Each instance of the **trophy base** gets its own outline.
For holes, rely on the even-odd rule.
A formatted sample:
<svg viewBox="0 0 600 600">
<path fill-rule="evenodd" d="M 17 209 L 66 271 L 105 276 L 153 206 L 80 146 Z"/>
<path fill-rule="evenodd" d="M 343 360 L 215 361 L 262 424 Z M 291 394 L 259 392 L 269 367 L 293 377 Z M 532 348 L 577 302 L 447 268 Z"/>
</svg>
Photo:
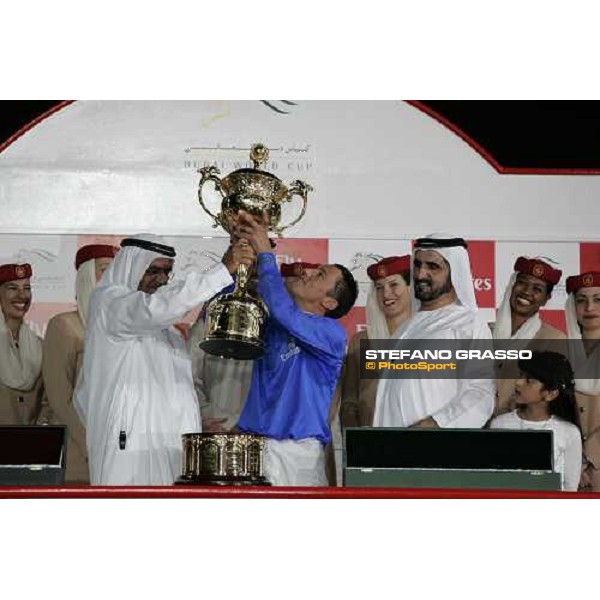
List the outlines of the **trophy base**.
<svg viewBox="0 0 600 600">
<path fill-rule="evenodd" d="M 189 477 L 181 476 L 175 481 L 175 485 L 202 486 L 271 486 L 271 483 L 263 476 L 226 476 L 204 475 Z"/>
<path fill-rule="evenodd" d="M 206 339 L 199 344 L 200 348 L 209 354 L 237 360 L 255 360 L 261 357 L 264 353 L 264 344 L 259 341 L 240 340 L 228 338 L 216 338 L 214 339 Z"/>
</svg>

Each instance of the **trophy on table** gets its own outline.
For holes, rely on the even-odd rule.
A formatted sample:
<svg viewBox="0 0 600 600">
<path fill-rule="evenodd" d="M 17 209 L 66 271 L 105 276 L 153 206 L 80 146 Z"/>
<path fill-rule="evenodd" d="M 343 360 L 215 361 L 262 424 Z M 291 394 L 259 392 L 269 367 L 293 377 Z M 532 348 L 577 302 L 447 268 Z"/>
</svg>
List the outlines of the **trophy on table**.
<svg viewBox="0 0 600 600">
<path fill-rule="evenodd" d="M 242 210 L 260 218 L 266 213 L 270 231 L 281 237 L 282 232 L 300 221 L 306 212 L 307 196 L 313 187 L 300 180 L 294 181 L 288 186 L 273 174 L 260 169 L 268 158 L 268 149 L 262 144 L 254 144 L 250 150 L 250 157 L 254 167 L 238 169 L 221 178 L 219 169 L 214 166 L 203 167 L 198 171 L 201 175 L 198 192 L 199 203 L 214 221 L 213 227 L 221 226 L 227 230 L 228 220 Z M 207 353 L 242 360 L 253 360 L 259 358 L 264 352 L 262 332 L 268 310 L 258 295 L 248 289 L 252 267 L 241 265 L 236 270 L 234 291 L 216 297 L 207 304 L 204 337 L 199 346 Z M 302 208 L 299 216 L 286 225 L 280 225 L 283 203 L 292 201 L 295 195 L 302 200 Z M 208 209 L 203 197 L 203 188 L 210 181 L 222 199 L 220 213 L 214 214 Z"/>
<path fill-rule="evenodd" d="M 219 432 L 217 433 L 191 433 L 182 435 L 182 441 L 183 447 L 181 476 L 175 481 L 175 485 L 228 486 L 271 486 L 264 474 L 264 456 L 265 438 L 259 435 L 239 432 Z"/>
</svg>

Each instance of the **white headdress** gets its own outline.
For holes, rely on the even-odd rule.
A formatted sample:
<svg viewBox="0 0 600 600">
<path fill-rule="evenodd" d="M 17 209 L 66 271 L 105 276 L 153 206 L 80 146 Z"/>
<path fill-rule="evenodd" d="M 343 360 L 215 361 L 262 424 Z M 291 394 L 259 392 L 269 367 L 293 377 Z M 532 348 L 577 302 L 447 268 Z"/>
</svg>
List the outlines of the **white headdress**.
<svg viewBox="0 0 600 600">
<path fill-rule="evenodd" d="M 75 286 L 76 290 L 76 298 L 77 308 L 82 324 L 86 326 L 90 297 L 97 284 L 96 277 L 95 259 L 93 258 L 82 263 L 77 270 Z"/>
<path fill-rule="evenodd" d="M 415 252 L 419 250 L 432 250 L 441 255 L 450 264 L 451 279 L 459 304 L 468 309 L 476 311 L 477 306 L 473 284 L 470 262 L 466 247 L 466 242 L 461 238 L 445 234 L 430 234 L 416 241 L 413 251 L 413 265 Z M 414 285 L 411 285 L 411 293 L 413 308 L 413 313 L 419 311 L 421 303 L 416 297 L 414 291 Z"/>
<path fill-rule="evenodd" d="M 175 258 L 174 248 L 167 245 L 162 237 L 152 234 L 139 234 L 122 240 L 120 250 L 114 260 L 103 275 L 97 287 L 116 286 L 123 286 L 133 290 L 137 290 L 142 276 L 153 260 L 160 257 Z"/>
</svg>

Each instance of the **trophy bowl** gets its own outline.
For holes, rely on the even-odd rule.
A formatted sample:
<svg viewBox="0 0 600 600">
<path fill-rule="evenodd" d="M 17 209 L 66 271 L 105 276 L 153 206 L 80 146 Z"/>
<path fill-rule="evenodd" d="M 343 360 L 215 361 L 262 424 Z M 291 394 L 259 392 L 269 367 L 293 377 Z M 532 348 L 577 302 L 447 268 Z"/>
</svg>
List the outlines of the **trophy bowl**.
<svg viewBox="0 0 600 600">
<path fill-rule="evenodd" d="M 269 223 L 271 231 L 277 231 L 282 211 L 281 205 L 289 193 L 288 187 L 278 178 L 274 175 L 260 170 L 250 169 L 240 169 L 221 179 L 221 188 L 225 196 L 222 205 L 220 222 L 225 224 L 229 215 L 235 215 L 241 209 L 262 219 L 263 212 L 269 216 Z"/>
<path fill-rule="evenodd" d="M 267 486 L 271 485 L 263 475 L 263 454 L 265 441 L 262 436 L 248 433 L 221 432 L 217 433 L 192 433 L 182 435 L 183 448 L 182 465 L 182 475 L 174 482 L 178 485 L 253 486 Z"/>
<path fill-rule="evenodd" d="M 260 299 L 247 294 L 241 297 L 234 292 L 221 295 L 210 301 L 206 309 L 205 337 L 201 344 L 202 349 L 210 354 L 241 360 L 253 360 L 260 357 L 264 352 L 264 344 L 261 338 L 261 329 L 266 313 L 266 309 Z"/>
<path fill-rule="evenodd" d="M 281 237 L 283 231 L 300 221 L 305 214 L 308 194 L 313 188 L 299 179 L 288 186 L 273 174 L 260 169 L 261 164 L 267 161 L 269 150 L 262 144 L 254 144 L 249 152 L 255 168 L 244 168 L 236 170 L 221 178 L 219 168 L 207 165 L 199 170 L 201 176 L 198 192 L 198 199 L 201 206 L 213 219 L 213 227 L 221 226 L 228 231 L 229 219 L 242 210 L 261 218 L 266 214 L 269 222 L 269 230 Z M 199 346 L 207 353 L 240 360 L 255 360 L 265 352 L 261 334 L 267 315 L 267 310 L 262 300 L 248 289 L 250 270 L 247 265 L 240 265 L 236 272 L 235 291 L 218 296 L 207 304 L 204 339 Z M 302 201 L 302 208 L 299 216 L 286 225 L 281 225 L 282 202 L 291 202 L 297 195 Z M 220 213 L 214 215 L 203 200 L 203 188 L 210 182 L 222 197 Z"/>
</svg>

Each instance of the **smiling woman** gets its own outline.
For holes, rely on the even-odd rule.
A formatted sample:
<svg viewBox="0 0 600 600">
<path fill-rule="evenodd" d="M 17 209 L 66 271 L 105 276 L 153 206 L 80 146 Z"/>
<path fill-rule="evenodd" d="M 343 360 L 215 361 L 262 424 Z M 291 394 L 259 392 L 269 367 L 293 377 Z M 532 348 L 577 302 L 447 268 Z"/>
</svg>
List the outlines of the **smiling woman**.
<svg viewBox="0 0 600 600">
<path fill-rule="evenodd" d="M 373 420 L 377 380 L 360 378 L 360 346 L 361 340 L 387 339 L 411 314 L 409 287 L 410 282 L 411 260 L 410 255 L 386 257 L 368 267 L 367 273 L 372 283 L 367 302 L 366 315 L 366 330 L 356 333 L 350 341 L 335 398 L 333 414 L 339 405 L 340 421 L 343 427 L 372 426 Z"/>
<path fill-rule="evenodd" d="M 577 320 L 580 325 L 584 339 L 591 340 L 596 340 L 600 338 L 600 287 L 591 287 L 579 289 L 575 296 L 575 308 Z"/>
<path fill-rule="evenodd" d="M 569 294 L 565 309 L 569 339 L 569 358 L 575 372 L 575 395 L 580 415 L 585 463 L 582 478 L 582 486 L 596 492 L 600 492 L 600 310 L 600 271 L 589 271 L 575 276 L 568 277 L 566 285 Z"/>
<path fill-rule="evenodd" d="M 1 286 L 0 297 L 0 305 L 7 325 L 15 337 L 16 337 L 24 316 L 30 308 L 32 296 L 31 291 L 31 286 L 29 278 L 7 282 Z"/>
<path fill-rule="evenodd" d="M 32 424 L 40 417 L 42 393 L 41 374 L 42 348 L 40 339 L 22 322 L 31 304 L 32 299 L 30 279 L 33 273 L 30 264 L 7 264 L 0 267 L 0 424 Z"/>
</svg>

